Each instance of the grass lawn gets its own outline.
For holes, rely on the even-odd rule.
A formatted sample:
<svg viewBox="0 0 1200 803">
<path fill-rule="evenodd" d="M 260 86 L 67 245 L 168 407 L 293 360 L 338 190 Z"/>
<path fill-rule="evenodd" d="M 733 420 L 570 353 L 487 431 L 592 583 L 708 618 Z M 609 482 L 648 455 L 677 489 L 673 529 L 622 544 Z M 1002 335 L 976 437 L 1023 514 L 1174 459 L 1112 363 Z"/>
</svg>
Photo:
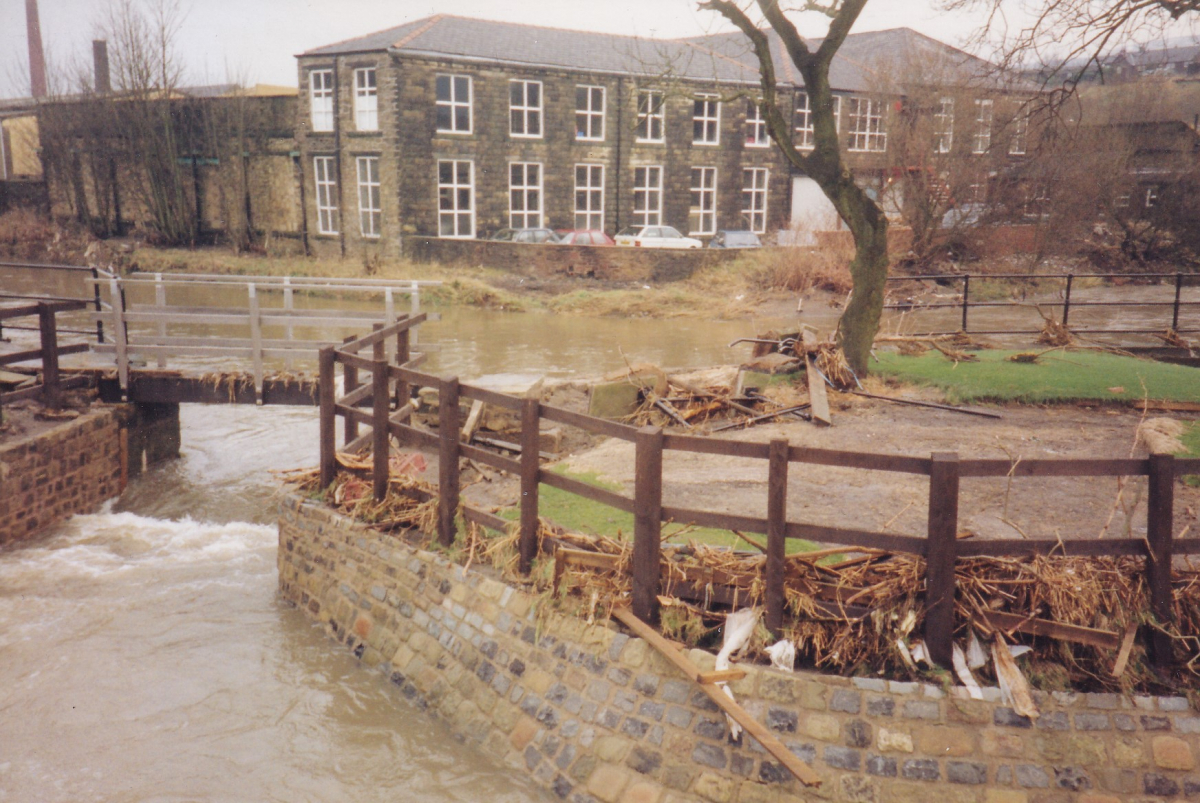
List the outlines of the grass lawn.
<svg viewBox="0 0 1200 803">
<path fill-rule="evenodd" d="M 570 531 L 593 535 L 598 534 L 632 540 L 634 529 L 634 515 L 547 485 L 542 483 L 539 488 L 539 512 L 542 517 Z M 730 547 L 740 550 L 754 551 L 752 547 L 729 531 L 703 528 L 685 528 L 678 524 L 663 524 L 663 533 L 669 535 L 679 531 L 679 536 L 668 537 L 668 541 L 683 543 L 693 540 L 710 545 Z M 559 472 L 574 479 L 612 491 L 622 491 L 621 486 L 604 480 L 594 473 Z M 787 544 L 788 554 L 816 550 L 817 545 L 806 540 L 788 539 Z M 502 517 L 515 520 L 519 514 L 516 508 L 503 512 Z M 747 534 L 756 541 L 765 544 L 766 535 Z"/>
<path fill-rule="evenodd" d="M 879 353 L 879 363 L 872 362 L 871 370 L 879 375 L 893 377 L 909 383 L 941 388 L 950 402 L 990 401 L 1031 403 L 1090 400 L 1107 401 L 1129 401 L 1147 397 L 1153 400 L 1200 401 L 1200 369 L 1093 351 L 1052 351 L 1042 354 L 1036 363 L 1009 362 L 1008 357 L 1019 352 L 1004 350 L 975 351 L 980 361 L 954 363 L 935 350 L 914 358 L 892 353 Z"/>
</svg>

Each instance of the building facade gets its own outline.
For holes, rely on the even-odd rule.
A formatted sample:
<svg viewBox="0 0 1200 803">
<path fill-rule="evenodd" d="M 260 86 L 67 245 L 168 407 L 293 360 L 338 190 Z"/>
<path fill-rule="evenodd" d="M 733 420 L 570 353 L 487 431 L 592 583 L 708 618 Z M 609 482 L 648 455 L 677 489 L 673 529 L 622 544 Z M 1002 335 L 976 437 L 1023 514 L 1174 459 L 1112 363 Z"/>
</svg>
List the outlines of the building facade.
<svg viewBox="0 0 1200 803">
<path fill-rule="evenodd" d="M 297 139 L 301 156 L 304 220 L 310 243 L 318 253 L 398 253 L 404 237 L 480 238 L 505 228 L 603 229 L 611 233 L 632 225 L 667 225 L 705 239 L 719 229 L 751 229 L 766 234 L 832 211 L 813 181 L 794 171 L 769 138 L 757 102 L 758 66 L 737 33 L 684 40 L 654 40 L 534 27 L 447 16 L 438 16 L 304 53 L 298 57 L 300 95 Z M 865 56 L 917 46 L 966 57 L 958 51 L 907 30 L 851 35 L 831 70 L 839 126 L 848 163 L 862 182 L 883 189 L 889 177 L 888 127 L 900 106 L 885 96 L 885 81 L 863 65 Z M 798 148 L 812 147 L 812 124 L 807 93 L 776 42 L 781 107 L 790 109 Z M 978 131 L 959 140 L 977 148 Z"/>
</svg>

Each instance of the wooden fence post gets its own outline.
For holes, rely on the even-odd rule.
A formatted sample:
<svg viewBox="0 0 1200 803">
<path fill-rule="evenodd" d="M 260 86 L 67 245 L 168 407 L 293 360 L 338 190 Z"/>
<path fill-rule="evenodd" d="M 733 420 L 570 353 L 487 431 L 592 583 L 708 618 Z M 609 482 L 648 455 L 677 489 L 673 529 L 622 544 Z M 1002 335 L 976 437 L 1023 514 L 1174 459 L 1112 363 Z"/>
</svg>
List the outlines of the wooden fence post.
<svg viewBox="0 0 1200 803">
<path fill-rule="evenodd" d="M 1147 531 L 1148 555 L 1146 564 L 1147 580 L 1151 611 L 1161 625 L 1168 626 L 1174 622 L 1171 580 L 1171 570 L 1173 554 L 1173 514 L 1175 471 L 1175 457 L 1168 453 L 1156 453 L 1149 456 Z M 1155 627 L 1150 640 L 1151 658 L 1154 665 L 1162 667 L 1172 664 L 1172 640 L 1169 635 Z"/>
<path fill-rule="evenodd" d="M 651 625 L 658 620 L 658 595 L 660 590 L 662 481 L 662 458 L 664 438 L 663 429 L 647 426 L 638 430 L 635 441 L 635 497 L 634 501 L 635 525 L 632 564 L 632 610 L 635 616 Z"/>
<path fill-rule="evenodd" d="M 785 583 L 786 524 L 789 442 L 785 439 L 774 439 L 768 444 L 767 549 L 765 566 L 766 626 L 777 636 L 782 628 L 786 606 Z"/>
<path fill-rule="evenodd" d="M 405 366 L 411 359 L 409 329 L 404 329 L 396 334 L 396 347 L 395 364 L 399 366 Z M 396 410 L 400 410 L 410 402 L 410 391 L 409 384 L 398 377 L 395 386 Z M 404 315 L 401 320 L 406 319 L 410 316 Z"/>
<path fill-rule="evenodd" d="M 372 422 L 373 432 L 373 489 L 374 499 L 378 502 L 383 501 L 387 494 L 389 481 L 389 435 L 388 431 L 389 419 L 389 383 L 386 358 L 376 357 L 372 374 L 373 412 Z"/>
<path fill-rule="evenodd" d="M 521 491 L 519 547 L 519 569 L 522 574 L 528 574 L 538 550 L 539 512 L 539 469 L 540 435 L 539 399 L 525 397 L 522 401 L 521 414 L 520 460 L 521 468 Z"/>
<path fill-rule="evenodd" d="M 456 537 L 456 518 L 459 502 L 459 380 L 455 377 L 439 382 L 439 509 L 438 532 L 440 542 L 446 546 L 451 545 Z"/>
<path fill-rule="evenodd" d="M 40 345 L 43 379 L 43 403 L 52 410 L 59 410 L 62 405 L 62 389 L 60 385 L 57 336 L 55 313 L 47 302 L 38 302 L 38 311 L 40 335 Z"/>
<path fill-rule="evenodd" d="M 319 369 L 318 388 L 320 417 L 319 421 L 320 461 L 320 485 L 322 489 L 327 488 L 333 481 L 336 471 L 336 426 L 334 377 L 336 362 L 335 348 L 330 345 L 319 350 Z"/>
<path fill-rule="evenodd" d="M 959 482 L 959 457 L 955 452 L 939 452 L 931 455 L 926 563 L 926 598 L 925 642 L 932 661 L 948 669 L 952 663 L 952 643 L 954 628 L 955 579 Z"/>
<path fill-rule="evenodd" d="M 348 395 L 359 387 L 358 370 L 356 366 L 345 364 L 343 368 L 343 392 Z M 352 416 L 346 416 L 344 422 L 344 443 L 350 443 L 356 439 L 359 433 L 357 420 Z M 348 335 L 343 339 L 343 344 L 351 343 L 357 338 L 353 335 Z"/>
<path fill-rule="evenodd" d="M 1074 273 L 1068 273 L 1066 279 L 1066 284 L 1064 294 L 1064 298 L 1062 314 L 1062 327 L 1068 327 L 1071 299 L 1071 294 L 1074 276 Z"/>
</svg>

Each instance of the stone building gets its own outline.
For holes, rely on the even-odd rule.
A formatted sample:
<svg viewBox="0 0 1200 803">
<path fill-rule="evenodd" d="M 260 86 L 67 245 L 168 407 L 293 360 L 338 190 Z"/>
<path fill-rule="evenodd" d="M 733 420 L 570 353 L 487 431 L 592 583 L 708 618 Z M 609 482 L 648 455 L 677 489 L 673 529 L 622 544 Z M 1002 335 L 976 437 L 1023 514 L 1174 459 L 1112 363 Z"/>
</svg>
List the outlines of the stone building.
<svg viewBox="0 0 1200 803">
<path fill-rule="evenodd" d="M 836 215 L 812 180 L 794 171 L 772 145 L 755 99 L 759 78 L 756 60 L 739 32 L 675 40 L 652 40 L 439 15 L 299 54 L 300 97 L 297 136 L 303 174 L 303 221 L 317 253 L 397 253 L 404 237 L 478 238 L 507 227 L 596 228 L 614 232 L 632 224 L 663 224 L 702 239 L 725 227 L 771 233 L 807 221 L 819 228 L 837 228 Z M 981 65 L 962 52 L 906 29 L 850 35 L 832 65 L 831 76 L 846 159 L 861 181 L 882 191 L 896 168 L 888 163 L 888 120 L 901 109 L 879 69 L 868 66 L 904 56 Z M 778 40 L 772 36 L 782 107 L 792 110 L 797 146 L 813 146 L 807 93 Z M 961 148 L 992 138 L 992 100 L 960 114 Z M 939 108 L 942 126 L 954 126 L 952 106 Z"/>
</svg>

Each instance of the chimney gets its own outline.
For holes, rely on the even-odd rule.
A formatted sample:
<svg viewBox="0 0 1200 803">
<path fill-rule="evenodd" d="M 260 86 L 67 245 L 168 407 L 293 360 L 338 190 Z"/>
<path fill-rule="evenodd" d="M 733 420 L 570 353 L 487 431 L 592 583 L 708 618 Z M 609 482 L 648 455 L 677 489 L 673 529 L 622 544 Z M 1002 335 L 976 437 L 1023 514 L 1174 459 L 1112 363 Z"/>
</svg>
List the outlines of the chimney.
<svg viewBox="0 0 1200 803">
<path fill-rule="evenodd" d="M 105 94 L 111 92 L 109 60 L 106 40 L 93 40 L 94 84 L 96 94 Z"/>
<path fill-rule="evenodd" d="M 41 37 L 37 0 L 26 0 L 27 33 L 29 56 L 29 69 L 31 84 L 31 95 L 35 98 L 45 97 L 47 93 L 46 70 L 45 60 Z"/>
</svg>

